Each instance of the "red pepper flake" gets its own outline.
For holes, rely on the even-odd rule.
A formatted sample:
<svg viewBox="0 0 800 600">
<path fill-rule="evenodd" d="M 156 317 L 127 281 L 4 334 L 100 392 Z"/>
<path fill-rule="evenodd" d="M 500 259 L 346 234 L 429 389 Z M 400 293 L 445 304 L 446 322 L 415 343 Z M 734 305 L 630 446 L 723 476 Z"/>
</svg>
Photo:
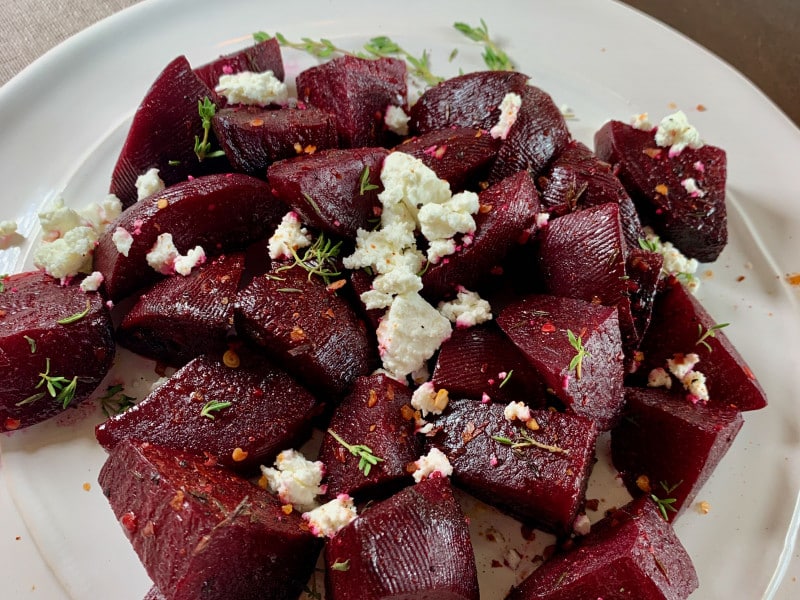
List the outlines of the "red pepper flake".
<svg viewBox="0 0 800 600">
<path fill-rule="evenodd" d="M 10 417 L 6 417 L 4 424 L 4 428 L 8 431 L 12 431 L 18 429 L 21 425 L 21 421 L 18 419 Z"/>
<path fill-rule="evenodd" d="M 341 289 L 345 284 L 346 286 L 347 280 L 345 279 L 339 279 L 329 284 L 326 288 L 329 291 L 335 291 Z"/>
<path fill-rule="evenodd" d="M 295 342 L 299 342 L 305 340 L 306 336 L 302 328 L 298 326 L 294 326 L 290 334 L 291 341 Z"/>
<path fill-rule="evenodd" d="M 664 184 L 659 184 L 655 186 L 655 192 L 663 196 L 667 196 L 668 194 L 668 188 L 669 187 Z"/>
<path fill-rule="evenodd" d="M 248 452 L 243 450 L 239 446 L 233 450 L 231 457 L 236 462 L 241 462 L 245 460 L 248 456 Z"/>
<path fill-rule="evenodd" d="M 304 147 L 303 152 L 308 155 L 313 154 L 316 152 L 317 148 L 315 145 L 309 144 Z"/>
<path fill-rule="evenodd" d="M 698 104 L 695 109 L 699 112 L 704 112 L 708 109 L 702 104 Z"/>
<path fill-rule="evenodd" d="M 585 503 L 585 508 L 590 511 L 596 512 L 599 508 L 599 499 L 595 498 L 593 499 L 587 499 Z"/>
<path fill-rule="evenodd" d="M 284 514 L 288 516 L 289 515 L 293 512 L 293 505 L 290 503 L 281 506 L 281 509 Z"/>
<path fill-rule="evenodd" d="M 376 430 L 377 426 L 376 424 L 371 424 L 369 427 L 369 432 L 373 432 Z"/>
<path fill-rule="evenodd" d="M 744 281 L 745 280 L 745 276 L 744 275 L 740 275 L 736 280 L 738 282 Z"/>
<path fill-rule="evenodd" d="M 402 418 L 407 421 L 414 419 L 415 415 L 415 411 L 413 407 L 409 404 L 405 404 L 400 408 Z"/>
<path fill-rule="evenodd" d="M 136 532 L 138 526 L 137 522 L 138 520 L 135 514 L 131 511 L 130 511 L 123 514 L 120 518 L 120 523 L 123 527 L 128 533 L 132 534 Z"/>
<path fill-rule="evenodd" d="M 174 496 L 170 502 L 170 506 L 173 510 L 178 511 L 182 510 L 183 506 L 184 498 L 184 492 L 179 489 Z"/>
<path fill-rule="evenodd" d="M 158 210 L 166 208 L 169 204 L 169 201 L 165 198 L 159 198 L 157 201 L 157 206 Z"/>
<path fill-rule="evenodd" d="M 293 148 L 295 150 L 296 154 L 302 154 L 303 150 L 303 148 L 301 144 L 299 143 L 294 143 Z"/>
<path fill-rule="evenodd" d="M 557 330 L 555 326 L 550 322 L 546 322 L 546 323 L 542 325 L 541 331 L 544 333 L 552 333 L 556 331 Z"/>
<path fill-rule="evenodd" d="M 786 275 L 786 281 L 792 286 L 800 286 L 800 273 L 792 273 Z"/>
<path fill-rule="evenodd" d="M 479 213 L 484 214 L 491 212 L 493 208 L 493 204 L 480 204 L 479 209 Z"/>
<path fill-rule="evenodd" d="M 636 484 L 638 488 L 642 491 L 646 493 L 651 493 L 652 489 L 648 475 L 640 475 L 636 480 Z"/>
<path fill-rule="evenodd" d="M 256 127 L 261 127 L 264 123 L 263 119 L 259 118 L 253 118 L 249 123 L 251 126 Z"/>
<path fill-rule="evenodd" d="M 370 408 L 374 407 L 377 403 L 378 399 L 376 390 L 372 389 L 369 390 L 367 405 Z"/>
<path fill-rule="evenodd" d="M 643 151 L 644 154 L 653 159 L 656 159 L 660 157 L 662 151 L 658 148 L 645 148 Z"/>
</svg>

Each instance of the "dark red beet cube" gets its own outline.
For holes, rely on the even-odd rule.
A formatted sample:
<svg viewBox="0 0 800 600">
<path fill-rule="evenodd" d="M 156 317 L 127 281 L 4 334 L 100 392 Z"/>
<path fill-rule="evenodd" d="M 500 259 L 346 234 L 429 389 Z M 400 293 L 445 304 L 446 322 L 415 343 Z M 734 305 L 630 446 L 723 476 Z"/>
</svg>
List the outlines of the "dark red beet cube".
<svg viewBox="0 0 800 600">
<path fill-rule="evenodd" d="M 514 92 L 522 96 L 530 76 L 521 73 L 508 71 L 480 71 L 461 75 L 446 80 L 426 90 L 410 110 L 410 128 L 414 131 L 422 134 L 455 126 L 486 130 L 491 129 L 498 121 L 500 114 L 499 106 L 506 94 Z"/>
<path fill-rule="evenodd" d="M 134 306 L 124 317 L 116 332 L 119 343 L 134 352 L 172 366 L 181 366 L 193 358 L 205 353 L 222 354 L 227 346 L 226 337 L 234 322 L 234 304 L 238 286 L 244 267 L 244 253 L 225 255 L 203 265 L 186 277 L 170 277 L 158 282 L 140 297 Z"/>
<path fill-rule="evenodd" d="M 237 356 L 240 363 L 237 367 L 226 366 L 218 357 L 200 356 L 190 362 L 133 408 L 98 425 L 96 429 L 96 436 L 100 444 L 109 451 L 125 439 L 145 441 L 176 450 L 190 452 L 202 458 L 237 470 L 252 471 L 262 464 L 269 464 L 279 452 L 303 442 L 310 429 L 311 418 L 315 415 L 316 400 L 309 392 L 282 370 L 248 349 L 242 347 Z M 210 402 L 231 404 L 207 411 Z"/>
<path fill-rule="evenodd" d="M 649 326 L 652 313 L 653 304 L 657 293 L 664 260 L 663 256 L 659 253 L 649 251 L 639 248 L 634 248 L 629 250 L 625 268 L 628 279 L 629 298 L 634 327 L 640 340 Z"/>
<path fill-rule="evenodd" d="M 698 586 L 698 579 L 690 558 L 669 524 L 663 520 L 654 504 L 647 497 L 642 497 L 621 508 L 594 525 L 590 533 L 571 549 L 555 556 L 541 566 L 508 595 L 508 600 L 574 600 L 578 599 L 629 600 L 686 600 Z"/>
<path fill-rule="evenodd" d="M 333 117 L 327 112 L 311 107 L 302 110 L 290 108 L 268 109 L 251 106 L 239 106 L 220 110 L 213 117 L 212 126 L 221 146 L 234 170 L 264 177 L 266 168 L 275 161 L 303 154 L 311 154 L 319 150 L 337 147 L 338 141 Z"/>
<path fill-rule="evenodd" d="M 326 599 L 331 600 L 403 600 L 412 598 L 446 600 L 478 600 L 479 595 L 476 569 L 466 519 L 454 497 L 448 478 L 432 478 L 407 488 L 388 499 L 373 505 L 329 540 L 325 548 L 326 574 Z M 332 565 L 349 561 L 347 570 L 335 570 Z"/>
<path fill-rule="evenodd" d="M 443 452 L 453 465 L 453 482 L 489 504 L 530 525 L 559 534 L 571 533 L 575 518 L 584 502 L 586 488 L 594 461 L 595 445 L 598 431 L 593 422 L 578 415 L 542 410 L 531 410 L 535 431 L 517 421 L 509 421 L 504 417 L 504 405 L 480 403 L 470 400 L 451 400 L 443 416 L 435 422 L 441 428 L 427 443 Z"/>
<path fill-rule="evenodd" d="M 280 46 L 276 38 L 271 38 L 240 51 L 221 56 L 217 59 L 193 70 L 196 74 L 211 90 L 217 87 L 221 75 L 239 73 L 245 71 L 261 73 L 267 71 L 272 71 L 276 78 L 283 80 L 285 76 Z"/>
<path fill-rule="evenodd" d="M 725 198 L 726 166 L 726 155 L 724 151 L 713 146 L 706 145 L 698 149 L 686 148 L 675 157 L 670 157 L 670 149 L 657 147 L 653 131 L 643 131 L 618 121 L 610 121 L 595 134 L 595 150 L 601 159 L 613 165 L 614 170 L 635 203 L 643 222 L 652 226 L 663 240 L 672 242 L 681 252 L 702 262 L 713 262 L 727 243 L 727 222 Z M 690 192 L 687 188 L 687 179 L 692 179 L 699 191 Z"/>
<path fill-rule="evenodd" d="M 296 77 L 296 85 L 299 98 L 334 115 L 341 147 L 357 147 L 382 146 L 391 139 L 387 132 L 384 120 L 387 107 L 391 105 L 405 107 L 407 91 L 405 62 L 394 58 L 364 59 L 351 56 L 343 56 L 303 71 Z"/>
<path fill-rule="evenodd" d="M 104 300 L 98 292 L 82 292 L 76 280 L 65 286 L 40 270 L 0 278 L 5 289 L 0 295 L 0 360 L 3 376 L 0 380 L 0 432 L 23 428 L 44 420 L 84 401 L 98 386 L 110 368 L 115 354 L 111 317 Z M 52 378 L 65 378 L 59 384 L 55 394 L 50 394 L 43 373 Z M 72 322 L 60 324 L 59 322 L 84 312 Z"/>
<path fill-rule="evenodd" d="M 680 354 L 696 353 L 700 360 L 695 369 L 705 374 L 710 403 L 731 406 L 743 411 L 764 408 L 767 403 L 765 392 L 744 360 L 727 337 L 721 325 L 717 324 L 696 298 L 676 278 L 669 278 L 657 296 L 653 307 L 651 323 L 640 347 L 644 359 L 632 380 L 642 386 L 653 368 L 666 368 L 666 360 Z"/>
<path fill-rule="evenodd" d="M 621 473 L 628 489 L 634 496 L 644 492 L 660 498 L 664 513 L 670 521 L 690 506 L 697 494 L 732 444 L 743 423 L 741 413 L 735 408 L 709 404 L 693 404 L 680 396 L 663 389 L 626 388 L 626 407 L 619 425 L 612 432 L 612 458 L 614 465 Z"/>
<path fill-rule="evenodd" d="M 336 407 L 328 427 L 350 445 L 363 444 L 369 447 L 374 455 L 383 460 L 376 465 L 371 467 L 367 476 L 359 467 L 359 458 L 352 455 L 329 433 L 324 436 L 319 458 L 326 466 L 327 495 L 331 500 L 343 492 L 361 499 L 376 494 L 385 496 L 389 491 L 413 482 L 406 467 L 418 459 L 421 451 L 421 443 L 416 437 L 413 410 L 403 410 L 404 405 L 410 409 L 411 392 L 405 385 L 381 374 L 357 378 L 351 393 Z"/>
<path fill-rule="evenodd" d="M 623 402 L 623 354 L 616 308 L 570 298 L 541 295 L 532 295 L 507 305 L 497 318 L 497 323 L 537 370 L 556 396 L 565 403 L 569 410 L 594 420 L 600 430 L 608 430 L 618 421 Z M 574 341 L 570 340 L 569 332 L 573 334 Z"/>
<path fill-rule="evenodd" d="M 232 598 L 239 600 L 296 600 L 313 569 L 320 546 L 318 539 L 310 533 L 298 513 L 284 514 L 279 501 L 264 490 L 223 468 L 205 465 L 203 459 L 150 444 L 124 441 L 112 451 L 98 478 L 115 514 L 153 581 L 168 600 L 226 600 Z"/>
<path fill-rule="evenodd" d="M 275 196 L 293 209 L 300 215 L 302 222 L 323 231 L 355 240 L 358 228 L 370 230 L 371 226 L 370 220 L 379 218 L 380 206 L 377 196 L 381 188 L 380 174 L 384 158 L 389 152 L 383 148 L 327 149 L 310 155 L 280 161 L 271 165 L 266 173 Z"/>
</svg>

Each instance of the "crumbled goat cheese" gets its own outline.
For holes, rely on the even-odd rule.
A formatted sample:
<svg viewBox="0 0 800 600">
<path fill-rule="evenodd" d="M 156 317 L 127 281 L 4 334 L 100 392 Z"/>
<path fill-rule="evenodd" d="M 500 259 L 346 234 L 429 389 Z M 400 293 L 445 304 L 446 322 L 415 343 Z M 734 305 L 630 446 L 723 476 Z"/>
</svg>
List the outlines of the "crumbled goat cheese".
<svg viewBox="0 0 800 600">
<path fill-rule="evenodd" d="M 578 515 L 573 523 L 573 531 L 576 535 L 581 536 L 588 535 L 591 529 L 591 522 L 589 518 L 584 514 Z"/>
<path fill-rule="evenodd" d="M 432 382 L 425 382 L 413 392 L 411 400 L 411 406 L 416 409 L 421 411 L 423 418 L 431 414 L 437 415 L 441 414 L 446 407 L 449 401 L 449 396 L 446 390 L 442 389 L 437 392 Z M 426 425 L 423 421 L 422 426 Z"/>
<path fill-rule="evenodd" d="M 119 217 L 122 211 L 122 204 L 118 197 L 113 194 L 108 194 L 104 200 L 98 203 L 92 203 L 77 211 L 83 221 L 83 224 L 92 227 L 99 235 L 103 233 L 111 223 Z"/>
<path fill-rule="evenodd" d="M 205 263 L 206 261 L 206 255 L 204 250 L 201 246 L 197 246 L 194 248 L 189 250 L 185 256 L 181 255 L 175 258 L 173 267 L 176 273 L 184 276 L 188 276 L 194 268 Z"/>
<path fill-rule="evenodd" d="M 504 418 L 509 421 L 519 420 L 523 422 L 527 422 L 532 418 L 530 408 L 519 400 L 518 402 L 510 402 L 504 409 Z"/>
<path fill-rule="evenodd" d="M 142 200 L 165 189 L 165 183 L 159 176 L 159 169 L 155 168 L 151 168 L 143 174 L 138 176 L 135 184 L 137 191 L 137 200 Z"/>
<path fill-rule="evenodd" d="M 156 242 L 146 256 L 147 264 L 163 275 L 169 275 L 176 272 L 184 276 L 189 275 L 193 268 L 205 262 L 206 256 L 202 247 L 198 246 L 191 250 L 184 256 L 180 254 L 174 244 L 171 233 L 164 233 L 159 235 Z"/>
<path fill-rule="evenodd" d="M 428 260 L 435 264 L 444 256 L 454 253 L 456 249 L 455 242 L 452 238 L 457 234 L 473 234 L 476 226 L 472 215 L 479 210 L 479 202 L 477 194 L 467 191 L 455 195 L 443 203 L 428 203 L 419 208 L 418 215 L 421 232 L 430 243 L 430 247 L 428 251 Z M 444 245 L 433 245 L 438 242 L 448 242 Z"/>
<path fill-rule="evenodd" d="M 307 512 L 303 513 L 302 517 L 308 524 L 310 532 L 319 537 L 332 537 L 339 531 L 357 518 L 357 511 L 352 498 L 346 494 L 340 494 L 337 498 L 319 507 Z"/>
<path fill-rule="evenodd" d="M 80 282 L 80 289 L 85 292 L 96 291 L 100 288 L 101 285 L 104 280 L 104 277 L 102 273 L 98 271 L 94 271 Z"/>
<path fill-rule="evenodd" d="M 42 269 L 54 278 L 64 280 L 79 273 L 91 273 L 92 255 L 98 239 L 97 234 L 92 228 L 85 226 L 78 226 L 69 230 L 61 237 L 51 242 L 43 243 L 34 253 L 34 263 L 36 267 Z"/>
<path fill-rule="evenodd" d="M 127 230 L 122 227 L 117 227 L 112 235 L 112 240 L 118 252 L 124 256 L 127 257 L 134 241 L 133 237 Z"/>
<path fill-rule="evenodd" d="M 541 229 L 547 226 L 550 218 L 550 214 L 546 212 L 537 213 L 535 219 L 535 225 L 536 229 Z"/>
<path fill-rule="evenodd" d="M 389 105 L 386 110 L 384 118 L 384 123 L 389 130 L 401 136 L 407 136 L 409 133 L 408 123 L 410 119 L 401 106 Z"/>
<path fill-rule="evenodd" d="M 288 99 L 288 90 L 286 84 L 276 78 L 271 70 L 260 73 L 245 71 L 234 74 L 225 74 L 221 75 L 215 91 L 226 97 L 229 103 L 265 106 L 271 104 L 285 104 Z"/>
<path fill-rule="evenodd" d="M 699 262 L 695 259 L 688 258 L 684 255 L 670 242 L 661 242 L 660 238 L 653 231 L 649 226 L 644 228 L 647 241 L 654 245 L 657 252 L 661 254 L 664 260 L 662 270 L 665 274 L 671 274 L 680 277 L 682 281 L 691 293 L 696 294 L 700 286 L 700 280 L 695 275 L 699 267 Z"/>
<path fill-rule="evenodd" d="M 10 247 L 18 236 L 17 231 L 17 222 L 5 220 L 6 221 L 0 221 L 0 250 L 6 249 Z"/>
<path fill-rule="evenodd" d="M 316 497 L 324 492 L 321 482 L 325 474 L 324 464 L 319 461 L 309 462 L 301 452 L 291 449 L 280 452 L 275 460 L 273 468 L 261 466 L 261 471 L 267 482 L 268 490 L 277 495 L 284 504 L 290 504 L 299 511 L 309 511 L 319 506 Z"/>
<path fill-rule="evenodd" d="M 492 319 L 491 307 L 489 303 L 478 295 L 478 293 L 467 290 L 460 286 L 457 292 L 457 296 L 455 300 L 439 303 L 438 308 L 439 312 L 451 322 L 460 328 L 468 328 Z"/>
<path fill-rule="evenodd" d="M 82 222 L 81 216 L 73 209 L 65 206 L 63 198 L 57 198 L 49 208 L 38 213 L 38 216 L 42 230 L 42 237 L 45 242 L 50 242 L 62 237 L 69 231 L 77 227 L 81 226 Z"/>
<path fill-rule="evenodd" d="M 656 131 L 655 140 L 657 145 L 663 147 L 670 147 L 669 155 L 672 157 L 679 155 L 687 146 L 694 149 L 701 148 L 704 144 L 697 129 L 690 124 L 685 114 L 681 110 L 662 119 Z"/>
<path fill-rule="evenodd" d="M 703 198 L 706 194 L 706 192 L 700 188 L 698 186 L 694 178 L 687 178 L 681 181 L 682 186 L 691 197 L 698 197 Z"/>
<path fill-rule="evenodd" d="M 645 113 L 636 114 L 631 117 L 629 123 L 630 121 L 631 126 L 637 129 L 645 131 L 650 131 L 653 129 L 653 125 L 649 120 L 649 116 L 647 112 L 643 112 Z"/>
<path fill-rule="evenodd" d="M 269 257 L 274 260 L 285 258 L 290 260 L 293 256 L 292 251 L 297 251 L 298 249 L 310 246 L 312 242 L 312 237 L 307 230 L 302 224 L 297 213 L 293 211 L 289 211 L 283 218 L 268 242 L 269 246 Z"/>
<path fill-rule="evenodd" d="M 453 472 L 453 468 L 446 455 L 437 448 L 433 447 L 430 451 L 415 462 L 416 469 L 412 474 L 415 481 L 418 483 L 424 479 L 436 473 L 444 477 L 450 476 Z"/>
<path fill-rule="evenodd" d="M 678 379 L 682 381 L 686 375 L 692 371 L 694 367 L 700 360 L 698 355 L 694 353 L 687 354 L 674 354 L 672 359 L 667 359 L 667 366 L 670 372 Z"/>
<path fill-rule="evenodd" d="M 505 140 L 507 137 L 510 129 L 517 120 L 522 101 L 521 97 L 513 91 L 505 95 L 499 106 L 500 112 L 499 122 L 490 129 L 490 134 L 493 138 Z"/>
<path fill-rule="evenodd" d="M 706 384 L 706 376 L 701 372 L 692 370 L 682 380 L 683 386 L 689 393 L 692 400 L 707 401 L 709 400 L 709 393 Z"/>
<path fill-rule="evenodd" d="M 652 369 L 648 376 L 647 387 L 663 387 L 670 390 L 672 385 L 672 380 L 668 372 L 661 367 Z"/>
</svg>

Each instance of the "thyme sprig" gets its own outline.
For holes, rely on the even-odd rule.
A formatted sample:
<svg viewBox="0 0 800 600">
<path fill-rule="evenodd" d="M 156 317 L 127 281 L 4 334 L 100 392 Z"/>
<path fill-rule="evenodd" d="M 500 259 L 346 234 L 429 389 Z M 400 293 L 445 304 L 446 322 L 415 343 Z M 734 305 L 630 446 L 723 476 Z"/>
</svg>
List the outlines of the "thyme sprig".
<svg viewBox="0 0 800 600">
<path fill-rule="evenodd" d="M 76 376 L 70 380 L 62 376 L 54 376 L 50 375 L 50 358 L 46 358 L 46 367 L 44 372 L 39 373 L 40 379 L 34 389 L 39 389 L 44 385 L 47 392 L 42 391 L 34 394 L 16 404 L 16 406 L 21 406 L 33 403 L 49 394 L 53 398 L 62 405 L 65 410 L 75 396 L 78 377 Z"/>
<path fill-rule="evenodd" d="M 641 249 L 657 253 L 661 251 L 661 245 L 657 238 L 639 238 L 638 243 Z"/>
<path fill-rule="evenodd" d="M 508 371 L 508 372 L 498 386 L 498 390 L 504 387 L 513 374 L 514 370 L 512 369 Z"/>
<path fill-rule="evenodd" d="M 379 186 L 374 184 L 370 183 L 370 169 L 367 164 L 362 172 L 359 181 L 359 195 L 364 195 L 368 191 L 374 190 L 379 188 Z"/>
<path fill-rule="evenodd" d="M 215 416 L 213 414 L 231 406 L 233 404 L 228 401 L 215 401 L 213 400 L 206 403 L 202 408 L 200 414 L 203 417 L 205 417 L 211 420 L 215 420 Z"/>
<path fill-rule="evenodd" d="M 314 275 L 321 277 L 326 285 L 330 284 L 332 278 L 338 277 L 341 273 L 334 259 L 339 256 L 342 242 L 334 242 L 321 233 L 310 247 L 306 248 L 302 257 L 297 252 L 294 248 L 289 248 L 294 259 L 294 263 L 280 267 L 275 271 L 279 272 L 299 266 L 308 272 L 308 281 Z"/>
<path fill-rule="evenodd" d="M 333 570 L 345 572 L 349 570 L 350 566 L 350 558 L 343 561 L 337 559 L 331 566 Z"/>
<path fill-rule="evenodd" d="M 87 297 L 86 304 L 86 308 L 82 311 L 63 318 L 58 320 L 57 323 L 61 325 L 66 325 L 71 324 L 77 322 L 81 320 L 88 315 L 91 307 L 91 302 Z"/>
<path fill-rule="evenodd" d="M 136 398 L 123 393 L 125 388 L 121 385 L 117 384 L 108 387 L 105 395 L 99 398 L 100 406 L 104 414 L 108 417 L 123 413 L 135 405 Z"/>
<path fill-rule="evenodd" d="M 569 370 L 575 370 L 577 379 L 581 379 L 582 375 L 582 363 L 584 358 L 591 356 L 585 349 L 583 345 L 582 336 L 576 336 L 572 330 L 568 329 L 567 334 L 570 344 L 576 350 L 576 355 L 571 360 L 569 364 Z"/>
<path fill-rule="evenodd" d="M 331 429 L 326 430 L 336 441 L 353 455 L 359 459 L 358 469 L 363 472 L 364 476 L 369 476 L 372 467 L 385 460 L 374 455 L 371 448 L 363 444 L 359 444 L 353 445 L 349 444 L 339 436 L 336 432 Z"/>
<path fill-rule="evenodd" d="M 675 497 L 669 497 L 661 498 L 654 493 L 650 493 L 650 497 L 656 504 L 658 509 L 662 517 L 666 522 L 668 519 L 668 511 L 673 512 L 677 512 L 677 508 L 673 505 L 678 501 Z M 672 486 L 668 485 L 666 481 L 661 481 L 660 484 L 666 495 L 672 494 L 674 491 L 682 482 L 682 480 Z"/>
<path fill-rule="evenodd" d="M 5 280 L 10 276 L 7 274 L 0 274 L 0 293 L 6 292 L 5 291 Z"/>
<path fill-rule="evenodd" d="M 509 56 L 491 38 L 488 31 L 488 27 L 485 21 L 481 18 L 479 27 L 474 27 L 462 22 L 458 22 L 454 23 L 454 28 L 470 39 L 483 45 L 484 49 L 483 58 L 486 65 L 490 70 L 509 71 L 514 71 L 515 67 Z"/>
<path fill-rule="evenodd" d="M 206 158 L 211 158 L 223 156 L 225 154 L 223 150 L 212 151 L 209 139 L 209 134 L 211 127 L 211 121 L 215 114 L 216 110 L 216 105 L 206 96 L 202 101 L 198 100 L 198 112 L 201 120 L 203 131 L 203 136 L 202 141 L 196 134 L 194 150 L 198 160 L 202 162 Z"/>
<path fill-rule="evenodd" d="M 694 345 L 703 345 L 710 353 L 713 349 L 706 340 L 708 338 L 716 338 L 716 332 L 721 329 L 730 325 L 730 323 L 720 323 L 709 327 L 704 333 L 702 324 L 698 324 L 698 334 L 699 338 Z"/>
<path fill-rule="evenodd" d="M 554 445 L 545 444 L 536 440 L 524 431 L 519 431 L 514 439 L 503 436 L 496 435 L 491 438 L 502 445 L 511 447 L 512 450 L 516 450 L 531 447 L 536 447 L 554 453 L 570 454 L 568 450 Z"/>
</svg>

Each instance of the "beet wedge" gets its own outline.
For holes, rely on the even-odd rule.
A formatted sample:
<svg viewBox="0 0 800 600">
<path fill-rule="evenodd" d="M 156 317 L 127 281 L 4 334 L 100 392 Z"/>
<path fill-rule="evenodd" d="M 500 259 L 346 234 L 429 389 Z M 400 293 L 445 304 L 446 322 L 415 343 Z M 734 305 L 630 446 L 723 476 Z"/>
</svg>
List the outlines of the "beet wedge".
<svg viewBox="0 0 800 600">
<path fill-rule="evenodd" d="M 196 176 L 228 170 L 228 164 L 224 157 L 207 158 L 200 162 L 195 151 L 195 136 L 202 140 L 204 133 L 197 103 L 207 98 L 217 105 L 218 99 L 212 88 L 207 85 L 194 73 L 185 57 L 180 56 L 168 64 L 152 85 L 138 107 L 124 144 L 113 171 L 109 192 L 117 196 L 126 208 L 137 201 L 136 179 L 151 168 L 159 168 L 159 176 L 167 186 L 183 181 L 190 175 Z M 209 143 L 216 148 L 213 136 Z"/>
<path fill-rule="evenodd" d="M 741 413 L 732 407 L 698 403 L 692 404 L 680 396 L 663 389 L 627 388 L 624 417 L 612 432 L 612 458 L 614 465 L 621 473 L 626 486 L 633 495 L 646 494 L 657 498 L 663 516 L 672 521 L 689 507 L 706 481 L 729 449 L 743 424 Z"/>
<path fill-rule="evenodd" d="M 446 600 L 478 600 L 479 596 L 476 567 L 465 516 L 454 498 L 448 478 L 432 478 L 405 489 L 390 498 L 372 506 L 328 541 L 325 549 L 326 575 L 326 599 L 331 600 L 404 600 L 412 598 Z M 349 564 L 346 570 L 334 568 L 335 563 Z"/>
<path fill-rule="evenodd" d="M 595 134 L 595 150 L 601 159 L 611 164 L 633 200 L 644 224 L 650 225 L 663 240 L 672 242 L 683 253 L 702 262 L 712 262 L 717 259 L 727 242 L 727 217 L 725 199 L 725 187 L 727 170 L 726 153 L 717 147 L 706 145 L 697 149 L 687 148 L 672 158 L 669 149 L 656 146 L 654 131 L 643 131 L 618 121 L 610 121 Z"/>
<path fill-rule="evenodd" d="M 75 281 L 64 286 L 44 272 L 33 271 L 2 277 L 4 290 L 0 295 L 0 312 L 2 324 L 0 331 L 0 364 L 3 374 L 0 384 L 0 432 L 24 428 L 49 418 L 85 400 L 98 386 L 110 368 L 115 354 L 110 313 L 101 295 L 95 292 L 84 293 Z"/>
<path fill-rule="evenodd" d="M 204 465 L 204 459 L 149 444 L 123 441 L 112 452 L 99 474 L 99 482 L 118 520 L 152 580 L 167 600 L 227 600 L 296 600 L 313 569 L 320 546 L 318 539 L 309 533 L 298 513 L 285 514 L 279 501 L 267 492 L 223 468 Z"/>
<path fill-rule="evenodd" d="M 389 152 L 382 148 L 325 149 L 313 154 L 279 161 L 269 166 L 267 176 L 274 195 L 299 214 L 302 222 L 325 232 L 354 240 L 358 229 L 371 229 L 370 220 L 378 218 L 380 207 L 377 196 L 381 188 L 380 176 L 383 160 Z"/>
<path fill-rule="evenodd" d="M 142 295 L 123 319 L 116 331 L 118 342 L 123 346 L 139 354 L 171 366 L 181 366 L 193 358 L 205 353 L 221 355 L 227 347 L 227 336 L 234 323 L 234 304 L 239 283 L 244 267 L 244 253 L 231 253 L 203 265 L 186 277 L 170 277 L 158 282 Z"/>
<path fill-rule="evenodd" d="M 447 456 L 452 466 L 454 483 L 487 503 L 532 526 L 561 535 L 571 533 L 575 519 L 584 502 L 586 489 L 593 464 L 597 429 L 592 421 L 579 415 L 543 410 L 530 411 L 535 431 L 517 421 L 511 422 L 504 417 L 504 405 L 479 403 L 471 400 L 451 400 L 442 418 L 435 421 L 439 431 L 425 443 L 430 447 L 436 447 Z"/>
<path fill-rule="evenodd" d="M 497 323 L 533 365 L 556 396 L 572 411 L 592 419 L 600 430 L 609 430 L 619 419 L 624 399 L 623 388 L 623 356 L 616 308 L 605 306 L 570 298 L 541 295 L 531 295 L 506 306 L 497 318 Z"/>
<path fill-rule="evenodd" d="M 285 76 L 284 67 L 280 47 L 276 38 L 270 38 L 240 51 L 221 56 L 215 60 L 194 69 L 195 74 L 211 89 L 215 89 L 219 82 L 220 76 L 224 74 L 233 74 L 245 71 L 262 73 L 260 72 L 271 71 L 276 78 L 283 81 Z"/>
<path fill-rule="evenodd" d="M 276 161 L 305 153 L 312 154 L 317 151 L 337 147 L 338 141 L 333 117 L 327 112 L 311 107 L 300 110 L 293 108 L 269 109 L 252 106 L 239 106 L 218 111 L 212 119 L 212 127 L 233 170 L 239 171 L 263 178 L 268 166 Z"/>
<path fill-rule="evenodd" d="M 507 596 L 507 600 L 573 600 L 577 599 L 630 600 L 686 600 L 698 586 L 698 579 L 690 558 L 669 524 L 662 519 L 655 505 L 647 497 L 642 497 L 617 510 L 593 526 L 591 532 L 583 538 L 571 549 L 555 556 L 543 564 Z"/>
<path fill-rule="evenodd" d="M 349 148 L 383 146 L 397 137 L 387 130 L 384 120 L 387 107 L 392 106 L 406 107 L 407 90 L 405 62 L 394 58 L 364 59 L 348 55 L 334 59 L 301 72 L 296 79 L 298 98 L 334 115 L 341 147 Z"/>
<path fill-rule="evenodd" d="M 319 458 L 326 466 L 327 497 L 332 500 L 342 493 L 361 499 L 376 496 L 385 497 L 388 493 L 412 482 L 407 466 L 419 458 L 422 445 L 415 435 L 415 423 L 412 409 L 409 415 L 403 407 L 410 408 L 411 392 L 406 386 L 382 374 L 356 378 L 352 391 L 336 408 L 330 421 L 328 434 L 323 438 Z M 381 461 L 369 469 L 368 475 L 359 465 L 360 461 L 335 439 L 333 433 L 352 445 L 362 444 L 368 446 Z"/>
<path fill-rule="evenodd" d="M 170 233 L 177 250 L 183 254 L 199 244 L 209 256 L 244 247 L 249 243 L 267 235 L 285 212 L 285 207 L 271 196 L 269 187 L 265 182 L 243 174 L 218 174 L 194 179 L 171 186 L 159 194 L 129 208 L 101 236 L 95 251 L 95 269 L 103 273 L 105 290 L 112 300 L 116 301 L 161 278 L 159 272 L 149 265 L 146 256 L 153 249 L 160 234 Z M 113 239 L 120 227 L 133 237 L 133 242 L 126 255 L 119 250 Z"/>
<path fill-rule="evenodd" d="M 201 356 L 190 362 L 133 408 L 98 425 L 95 432 L 98 442 L 109 451 L 125 439 L 146 441 L 168 448 L 192 453 L 210 462 L 241 471 L 255 471 L 260 464 L 270 464 L 280 451 L 301 444 L 309 432 L 311 419 L 316 413 L 316 400 L 309 392 L 281 369 L 251 350 L 242 347 L 237 354 L 226 354 L 227 362 L 238 366 L 227 366 L 219 357 Z"/>
</svg>

